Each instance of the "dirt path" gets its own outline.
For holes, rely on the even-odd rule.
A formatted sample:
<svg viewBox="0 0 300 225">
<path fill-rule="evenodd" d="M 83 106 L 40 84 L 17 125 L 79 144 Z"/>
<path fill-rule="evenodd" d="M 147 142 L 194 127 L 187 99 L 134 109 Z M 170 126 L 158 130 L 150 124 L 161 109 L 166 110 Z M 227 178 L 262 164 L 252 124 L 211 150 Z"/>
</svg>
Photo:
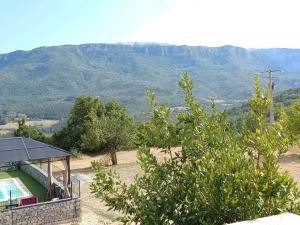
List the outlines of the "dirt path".
<svg viewBox="0 0 300 225">
<path fill-rule="evenodd" d="M 82 215 L 82 220 L 80 223 L 76 223 L 64 224 L 67 225 L 94 225 L 98 224 L 109 225 L 116 225 L 121 224 L 115 221 L 121 214 L 117 212 L 109 211 L 108 210 L 104 203 L 97 199 L 90 193 L 89 186 L 94 174 L 90 166 L 92 161 L 101 159 L 105 156 L 101 155 L 89 156 L 84 155 L 79 159 L 72 159 L 71 164 L 72 174 L 81 177 L 83 181 L 81 187 Z M 130 184 L 136 174 L 140 174 L 142 172 L 137 163 L 136 151 L 124 151 L 122 152 L 118 152 L 118 159 L 119 165 L 113 167 L 119 174 L 122 180 Z M 292 177 L 297 181 L 299 189 L 300 187 L 300 148 L 292 148 L 289 152 L 285 154 L 280 164 L 280 168 L 284 171 L 287 170 Z M 160 159 L 166 158 L 165 154 L 156 149 L 150 150 Z M 180 150 L 180 148 L 176 148 L 176 152 Z"/>
<path fill-rule="evenodd" d="M 298 188 L 300 188 L 300 148 L 293 148 L 283 156 L 283 158 L 281 161 L 280 166 L 281 170 L 286 171 L 294 178 L 298 185 Z"/>
</svg>

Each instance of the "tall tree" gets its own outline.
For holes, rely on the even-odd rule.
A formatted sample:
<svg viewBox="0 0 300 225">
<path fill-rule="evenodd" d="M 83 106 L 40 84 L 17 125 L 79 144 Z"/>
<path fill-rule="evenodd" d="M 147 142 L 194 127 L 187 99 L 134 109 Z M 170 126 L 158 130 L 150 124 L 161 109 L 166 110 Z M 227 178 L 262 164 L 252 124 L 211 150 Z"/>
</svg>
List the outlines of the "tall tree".
<svg viewBox="0 0 300 225">
<path fill-rule="evenodd" d="M 53 135 L 54 144 L 69 150 L 74 149 L 81 149 L 82 135 L 86 132 L 88 128 L 87 126 L 89 121 L 93 120 L 93 116 L 98 116 L 102 113 L 104 108 L 102 104 L 98 98 L 94 98 L 90 96 L 78 96 L 75 101 L 74 105 L 71 110 L 69 118 L 67 122 L 67 125 Z"/>
<path fill-rule="evenodd" d="M 127 113 L 124 107 L 114 101 L 110 101 L 103 105 L 98 98 L 93 98 L 89 96 L 82 96 L 77 98 L 73 107 L 70 113 L 70 117 L 65 127 L 53 135 L 54 143 L 66 149 L 76 149 L 85 152 L 99 152 L 104 151 L 110 154 L 112 163 L 113 165 L 117 164 L 117 157 L 116 152 L 125 146 L 127 146 L 131 143 L 134 132 L 134 127 L 133 122 Z"/>
<path fill-rule="evenodd" d="M 122 146 L 126 146 L 129 142 L 133 142 L 132 141 L 134 130 L 133 121 L 128 115 L 124 107 L 114 101 L 109 101 L 105 106 L 104 113 L 99 116 L 92 115 L 90 120 L 86 123 L 87 131 L 82 136 L 82 142 L 81 147 L 85 149 L 97 149 L 102 148 L 110 154 L 113 166 L 117 164 L 117 157 L 116 153 Z"/>
</svg>

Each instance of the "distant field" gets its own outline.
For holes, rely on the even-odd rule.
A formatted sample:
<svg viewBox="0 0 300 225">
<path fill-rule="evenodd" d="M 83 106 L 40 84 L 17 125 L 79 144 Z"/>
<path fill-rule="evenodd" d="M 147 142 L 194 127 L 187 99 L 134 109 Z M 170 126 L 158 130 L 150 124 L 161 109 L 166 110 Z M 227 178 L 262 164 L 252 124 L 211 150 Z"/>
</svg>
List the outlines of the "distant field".
<svg viewBox="0 0 300 225">
<path fill-rule="evenodd" d="M 50 127 L 58 123 L 60 121 L 58 120 L 30 120 L 32 121 L 27 121 L 26 124 L 29 125 L 33 126 L 37 126 L 46 127 L 44 128 Z M 0 125 L 0 135 L 4 135 L 11 132 L 17 128 L 18 124 L 17 122 L 12 122 L 4 125 Z"/>
</svg>

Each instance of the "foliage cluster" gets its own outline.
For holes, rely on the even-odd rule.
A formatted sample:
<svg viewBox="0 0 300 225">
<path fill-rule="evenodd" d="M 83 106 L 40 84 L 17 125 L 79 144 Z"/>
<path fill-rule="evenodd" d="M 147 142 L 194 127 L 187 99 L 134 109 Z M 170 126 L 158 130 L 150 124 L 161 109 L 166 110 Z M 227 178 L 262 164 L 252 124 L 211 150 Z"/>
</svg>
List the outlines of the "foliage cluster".
<svg viewBox="0 0 300 225">
<path fill-rule="evenodd" d="M 26 122 L 25 118 L 23 118 L 18 121 L 18 127 L 14 132 L 14 136 L 19 137 L 25 137 L 40 141 L 45 142 L 49 141 L 48 140 L 46 136 L 37 128 L 33 126 L 27 125 L 26 126 Z"/>
<path fill-rule="evenodd" d="M 132 120 L 128 115 L 124 107 L 114 101 L 110 101 L 105 104 L 101 102 L 99 98 L 94 98 L 90 96 L 81 96 L 76 98 L 75 103 L 70 113 L 70 116 L 65 126 L 53 135 L 53 143 L 65 149 L 87 153 L 109 152 L 111 155 L 113 164 L 117 164 L 116 151 L 125 148 L 130 148 L 133 144 L 135 127 Z"/>
<path fill-rule="evenodd" d="M 248 117 L 251 122 L 251 126 L 246 122 L 241 132 L 236 131 L 229 122 L 225 112 L 216 110 L 216 106 L 213 102 L 209 111 L 196 101 L 192 93 L 193 84 L 186 74 L 179 83 L 184 92 L 185 100 L 188 110 L 178 114 L 176 120 L 171 119 L 170 110 L 164 105 L 160 106 L 156 104 L 155 97 L 151 91 L 148 95 L 153 114 L 149 122 L 144 125 L 138 156 L 139 163 L 144 173 L 136 178 L 132 184 L 126 184 L 122 182 L 114 170 L 103 170 L 100 163 L 94 162 L 93 167 L 97 172 L 91 187 L 92 192 L 98 197 L 105 201 L 111 209 L 121 211 L 126 215 L 123 219 L 124 224 L 138 223 L 142 225 L 162 224 L 217 225 L 286 212 L 299 212 L 299 206 L 300 194 L 295 182 L 286 172 L 280 172 L 278 163 L 282 155 L 288 148 L 292 141 L 286 128 L 287 117 L 283 111 L 273 127 L 266 122 L 264 115 L 271 100 L 261 90 L 259 81 L 255 79 L 255 88 L 253 96 L 248 103 L 251 110 Z M 168 156 L 161 163 L 150 151 L 149 145 L 159 146 Z M 182 147 L 181 152 L 174 152 L 172 147 L 179 142 Z"/>
<path fill-rule="evenodd" d="M 288 107 L 287 114 L 289 119 L 288 122 L 288 128 L 291 134 L 297 139 L 299 139 L 300 135 L 300 96 L 294 103 L 293 102 L 289 108 Z"/>
<path fill-rule="evenodd" d="M 300 88 L 292 88 L 275 94 L 273 98 L 274 106 L 275 118 L 276 120 L 279 116 L 283 107 L 286 111 L 290 111 L 290 109 L 294 103 L 295 102 L 300 100 Z M 247 103 L 243 103 L 243 104 L 227 109 L 227 111 L 229 118 L 234 125 L 239 129 L 241 129 L 243 121 L 246 117 L 250 109 L 249 105 Z M 289 116 L 294 116 L 289 113 L 288 117 Z M 269 116 L 267 112 L 265 116 Z"/>
</svg>

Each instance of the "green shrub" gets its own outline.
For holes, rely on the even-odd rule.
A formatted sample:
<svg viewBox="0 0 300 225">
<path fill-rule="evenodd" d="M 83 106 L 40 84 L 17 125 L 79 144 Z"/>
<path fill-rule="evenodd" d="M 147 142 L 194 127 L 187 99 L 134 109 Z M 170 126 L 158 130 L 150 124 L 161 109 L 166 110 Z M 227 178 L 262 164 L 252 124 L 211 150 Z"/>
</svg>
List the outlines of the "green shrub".
<svg viewBox="0 0 300 225">
<path fill-rule="evenodd" d="M 286 117 L 284 112 L 274 126 L 270 126 L 265 120 L 264 114 L 271 100 L 261 93 L 259 80 L 255 80 L 255 91 L 252 98 L 248 103 L 251 109 L 250 117 L 255 120 L 251 127 L 245 125 L 241 133 L 236 132 L 228 121 L 225 113 L 217 111 L 213 102 L 209 112 L 200 104 L 196 102 L 192 94 L 193 84 L 185 74 L 179 84 L 185 94 L 185 102 L 189 110 L 185 112 L 179 113 L 176 120 L 172 120 L 169 109 L 165 106 L 156 106 L 154 94 L 150 93 L 149 98 L 153 111 L 153 115 L 146 127 L 138 153 L 138 160 L 144 174 L 135 178 L 132 184 L 128 185 L 120 181 L 119 177 L 113 170 L 103 171 L 100 164 L 94 161 L 92 165 L 97 173 L 90 188 L 95 195 L 105 201 L 111 209 L 121 211 L 126 214 L 123 220 L 124 225 L 139 222 L 143 225 L 161 224 L 192 225 L 218 225 L 270 215 L 288 211 L 298 212 L 300 195 L 295 182 L 288 174 L 279 171 L 278 163 L 283 153 L 287 151 L 290 141 L 285 129 Z M 159 163 L 156 158 L 150 151 L 148 143 L 158 146 L 170 156 Z M 182 152 L 173 152 L 172 146 L 179 141 L 182 147 Z"/>
</svg>

